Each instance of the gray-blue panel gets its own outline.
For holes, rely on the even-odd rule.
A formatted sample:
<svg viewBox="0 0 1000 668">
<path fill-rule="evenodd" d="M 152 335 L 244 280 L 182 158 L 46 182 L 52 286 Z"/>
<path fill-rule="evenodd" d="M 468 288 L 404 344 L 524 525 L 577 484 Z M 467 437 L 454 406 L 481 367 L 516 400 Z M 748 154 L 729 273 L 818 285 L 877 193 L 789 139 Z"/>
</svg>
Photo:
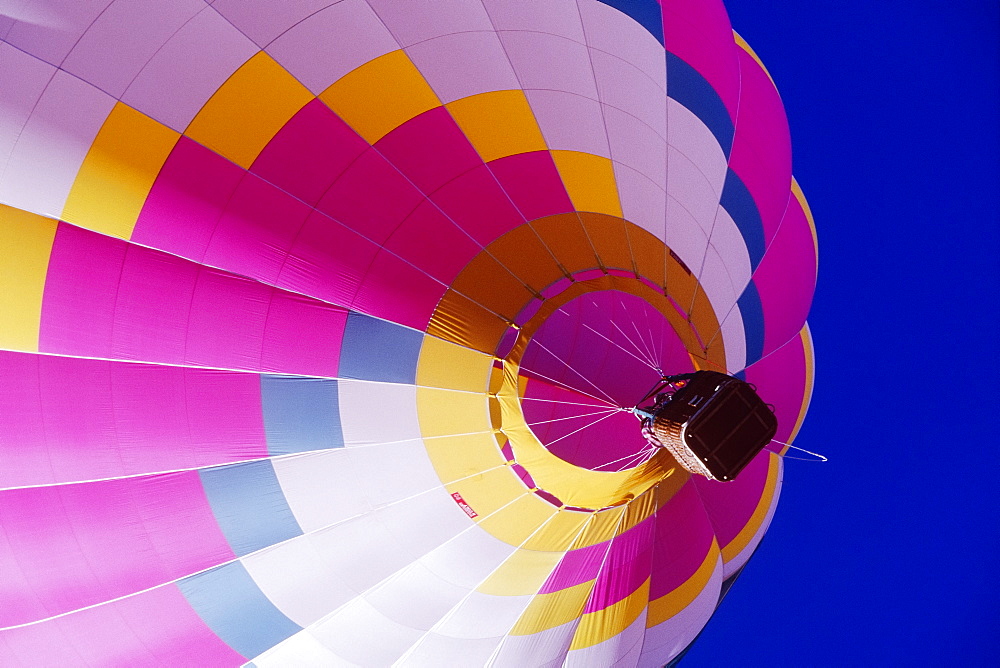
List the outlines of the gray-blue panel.
<svg viewBox="0 0 1000 668">
<path fill-rule="evenodd" d="M 746 367 L 761 359 L 763 354 L 764 334 L 765 323 L 759 294 L 752 279 L 738 300 L 740 311 L 744 326 L 746 342 Z"/>
<path fill-rule="evenodd" d="M 277 609 L 258 587 L 241 563 L 233 562 L 177 581 L 177 586 L 192 607 L 213 632 L 231 647 L 246 658 L 252 658 L 269 649 L 302 629 Z"/>
<path fill-rule="evenodd" d="M 236 554 L 242 556 L 299 535 L 303 533 L 288 505 L 269 459 L 200 470 L 199 475 L 214 515 L 229 544 Z"/>
<path fill-rule="evenodd" d="M 376 318 L 350 311 L 345 328 L 339 365 L 339 377 L 365 380 L 413 384 L 415 380 L 417 362 L 423 338 L 423 333 Z"/>
<path fill-rule="evenodd" d="M 264 423 L 269 454 L 276 455 L 343 447 L 344 443 L 339 412 L 338 389 L 336 380 L 304 377 L 275 376 L 263 374 L 261 378 L 261 389 Z"/>
<path fill-rule="evenodd" d="M 733 219 L 739 229 L 744 240 L 750 257 L 752 269 L 755 271 L 763 257 L 765 250 L 765 242 L 761 217 L 755 201 L 747 188 L 737 174 L 728 169 L 720 203 Z"/>
<path fill-rule="evenodd" d="M 664 44 L 663 23 L 661 8 L 658 0 L 598 0 L 604 4 L 611 6 L 628 15 L 645 28 L 658 40 L 660 44 Z"/>
<path fill-rule="evenodd" d="M 667 95 L 694 113 L 716 137 L 728 160 L 731 152 L 734 134 L 734 125 L 727 109 L 721 98 L 707 80 L 684 60 L 667 51 Z"/>
</svg>

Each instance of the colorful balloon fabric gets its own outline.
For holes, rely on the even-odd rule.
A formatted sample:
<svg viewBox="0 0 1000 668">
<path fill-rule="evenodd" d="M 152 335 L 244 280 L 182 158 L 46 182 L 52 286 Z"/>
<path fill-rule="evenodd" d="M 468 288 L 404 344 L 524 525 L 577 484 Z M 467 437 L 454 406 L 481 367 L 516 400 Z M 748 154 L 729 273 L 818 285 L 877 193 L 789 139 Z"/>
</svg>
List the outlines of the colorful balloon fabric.
<svg viewBox="0 0 1000 668">
<path fill-rule="evenodd" d="M 775 85 L 716 0 L 340 0 L 55 1 L 5 4 L 0 32 L 0 665 L 663 666 L 688 648 L 756 548 L 775 513 L 782 474 L 782 445 L 773 444 L 730 484 L 690 476 L 664 451 L 650 452 L 630 412 L 662 374 L 713 368 L 746 378 L 775 409 L 782 443 L 795 438 L 812 394 L 812 348 L 806 324 L 817 268 L 814 223 L 792 172 L 787 122 Z"/>
</svg>

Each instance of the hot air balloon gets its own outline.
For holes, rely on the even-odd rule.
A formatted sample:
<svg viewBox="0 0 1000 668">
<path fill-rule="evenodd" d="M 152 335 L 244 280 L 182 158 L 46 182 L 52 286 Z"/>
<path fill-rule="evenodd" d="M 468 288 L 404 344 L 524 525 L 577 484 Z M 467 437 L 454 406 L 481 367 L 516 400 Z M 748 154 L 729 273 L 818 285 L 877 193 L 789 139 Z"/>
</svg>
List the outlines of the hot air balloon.
<svg viewBox="0 0 1000 668">
<path fill-rule="evenodd" d="M 814 227 L 806 201 L 793 178 L 787 121 L 774 83 L 750 47 L 733 30 L 719 0 L 434 0 L 215 0 L 56 0 L 7 6 L 0 24 L 0 665 L 333 665 L 662 666 L 689 647 L 758 545 L 775 512 L 785 445 L 770 443 L 730 482 L 692 473 L 643 437 L 634 409 L 663 377 L 712 371 L 750 383 L 777 418 L 777 442 L 793 441 L 812 395 L 812 347 L 806 320 L 818 268 Z"/>
</svg>

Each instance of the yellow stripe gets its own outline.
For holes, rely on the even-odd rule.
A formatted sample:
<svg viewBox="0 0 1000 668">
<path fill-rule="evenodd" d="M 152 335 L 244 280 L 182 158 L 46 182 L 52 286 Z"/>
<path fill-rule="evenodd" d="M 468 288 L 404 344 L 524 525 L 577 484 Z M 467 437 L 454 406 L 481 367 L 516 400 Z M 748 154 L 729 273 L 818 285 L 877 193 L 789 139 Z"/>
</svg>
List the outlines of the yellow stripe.
<svg viewBox="0 0 1000 668">
<path fill-rule="evenodd" d="M 77 175 L 62 214 L 64 220 L 101 233 L 125 239 L 130 238 L 141 209 L 160 170 L 179 138 L 178 133 L 124 104 L 117 102 L 98 133 Z"/>
<path fill-rule="evenodd" d="M 492 432 L 489 416 L 487 396 L 484 392 L 480 393 L 422 387 L 417 387 L 418 416 L 422 434 L 426 437 Z"/>
<path fill-rule="evenodd" d="M 485 162 L 520 153 L 543 150 L 547 148 L 543 137 L 523 90 L 505 90 L 478 94 L 450 102 L 446 106 L 459 126 Z"/>
<path fill-rule="evenodd" d="M 396 50 L 374 59 L 350 72 L 326 89 L 319 97 L 326 104 L 365 139 L 373 144 L 394 129 L 410 119 L 441 104 L 437 96 L 403 50 Z"/>
<path fill-rule="evenodd" d="M 248 60 L 217 90 L 192 121 L 184 134 L 245 168 L 249 168 L 261 151 L 288 120 L 314 97 L 309 91 L 266 53 L 262 51 Z"/>
<path fill-rule="evenodd" d="M 776 90 L 778 90 L 773 78 L 761 60 L 755 52 L 743 38 L 734 30 L 733 33 L 736 44 L 742 48 L 747 53 L 749 54 L 771 81 Z"/>
<path fill-rule="evenodd" d="M 559 512 L 556 508 L 532 492 L 526 491 L 522 483 L 520 489 L 525 492 L 508 506 L 489 516 L 477 518 L 481 528 L 505 543 L 516 546 L 524 544 L 526 540 L 552 519 L 555 514 Z M 464 482 L 457 484 L 456 488 L 465 488 Z"/>
<path fill-rule="evenodd" d="M 582 152 L 559 150 L 555 150 L 551 153 L 563 183 L 576 211 L 602 213 L 622 217 L 622 212 L 612 162 L 606 158 Z"/>
<path fill-rule="evenodd" d="M 45 282 L 57 221 L 0 204 L 0 284 L 3 288 L 0 292 L 0 348 L 36 352 L 38 348 L 41 309 Z"/>
<path fill-rule="evenodd" d="M 793 177 L 791 184 L 791 191 L 798 201 L 803 210 L 809 225 L 813 240 L 814 250 L 816 261 L 816 269 L 818 277 L 818 266 L 819 262 L 818 251 L 818 236 L 814 218 L 811 209 L 797 180 Z"/>
<path fill-rule="evenodd" d="M 479 434 L 436 437 L 424 437 L 424 444 L 436 472 L 442 482 L 448 483 L 468 477 L 505 464 L 502 454 L 498 448 L 492 434 Z M 520 492 L 525 491 L 521 485 Z"/>
<path fill-rule="evenodd" d="M 417 371 L 416 383 L 421 386 L 444 388 L 481 393 L 487 391 L 487 385 L 492 368 L 493 357 L 443 340 L 432 336 L 425 336 L 422 344 Z"/>
<path fill-rule="evenodd" d="M 518 549 L 476 589 L 480 593 L 499 596 L 516 596 L 531 595 L 537 593 L 565 554 L 561 552 L 546 552 L 523 549 Z"/>
<path fill-rule="evenodd" d="M 759 531 L 765 519 L 773 501 L 777 482 L 780 459 L 779 455 L 770 452 L 766 482 L 756 508 L 745 526 L 722 550 L 722 555 L 724 562 L 729 562 L 743 551 Z"/>
<path fill-rule="evenodd" d="M 534 550 L 551 550 L 564 552 L 571 549 L 584 524 L 592 517 L 592 513 L 579 511 L 560 510 L 552 519 L 543 526 L 524 543 L 524 548 Z"/>
<path fill-rule="evenodd" d="M 634 592 L 622 600 L 602 610 L 586 614 L 581 617 L 576 633 L 570 646 L 570 650 L 578 650 L 593 646 L 605 641 L 621 633 L 633 623 L 647 606 L 649 593 L 649 578 Z"/>
<path fill-rule="evenodd" d="M 800 338 L 805 366 L 805 377 L 802 401 L 795 425 L 788 439 L 789 444 L 794 441 L 803 423 L 810 404 L 814 386 L 814 354 L 811 333 L 807 322 L 800 332 Z M 787 450 L 787 446 L 782 449 L 782 455 Z"/>
<path fill-rule="evenodd" d="M 712 543 L 702 563 L 686 581 L 670 592 L 654 600 L 650 601 L 646 621 L 646 627 L 651 628 L 675 616 L 694 601 L 697 596 L 704 590 L 719 564 L 720 553 L 718 544 L 714 538 Z"/>
<path fill-rule="evenodd" d="M 566 624 L 578 618 L 583 610 L 596 580 L 591 580 L 568 588 L 554 592 L 536 595 L 511 631 L 511 635 L 530 635 Z"/>
</svg>

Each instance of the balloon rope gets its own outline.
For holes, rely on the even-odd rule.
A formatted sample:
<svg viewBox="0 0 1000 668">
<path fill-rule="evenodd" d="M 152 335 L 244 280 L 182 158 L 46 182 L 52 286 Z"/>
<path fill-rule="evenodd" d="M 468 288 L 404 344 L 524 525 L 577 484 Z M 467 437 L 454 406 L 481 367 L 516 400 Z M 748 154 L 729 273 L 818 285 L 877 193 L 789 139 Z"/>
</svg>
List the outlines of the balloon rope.
<svg viewBox="0 0 1000 668">
<path fill-rule="evenodd" d="M 566 361 L 561 358 L 543 344 L 536 338 L 532 342 L 543 350 L 551 355 L 596 390 L 612 405 L 618 406 L 617 402 L 594 383 Z M 596 399 L 597 397 L 592 397 Z"/>
<path fill-rule="evenodd" d="M 654 370 L 657 370 L 648 360 L 641 358 L 630 351 L 626 349 L 616 342 L 602 334 L 588 325 L 584 324 L 583 327 L 591 331 L 607 341 L 625 353 L 629 355 L 638 361 Z"/>
<path fill-rule="evenodd" d="M 555 379 L 549 377 L 535 370 L 529 370 L 528 378 L 539 378 L 566 390 L 574 393 L 583 395 L 601 403 L 617 407 L 616 403 L 596 396 L 580 389 L 569 385 Z"/>
<path fill-rule="evenodd" d="M 550 442 L 544 444 L 546 448 L 550 448 L 554 444 L 559 441 L 575 434 L 583 430 L 593 426 L 600 422 L 609 418 L 618 413 L 618 411 L 611 411 L 609 414 L 594 420 L 589 423 Z"/>
<path fill-rule="evenodd" d="M 567 416 L 534 422 L 525 422 L 530 426 L 535 426 L 543 424 L 554 423 L 554 422 L 587 417 L 592 417 L 596 415 L 603 415 L 610 412 L 619 412 L 619 409 L 608 407 L 610 408 L 603 408 L 597 412 L 576 414 Z"/>
<path fill-rule="evenodd" d="M 788 459 L 804 461 L 825 462 L 829 459 L 823 455 L 786 443 L 772 439 L 772 442 L 803 452 L 818 458 L 819 459 L 812 459 L 800 457 L 790 457 L 786 455 L 782 455 L 783 459 Z"/>
</svg>

